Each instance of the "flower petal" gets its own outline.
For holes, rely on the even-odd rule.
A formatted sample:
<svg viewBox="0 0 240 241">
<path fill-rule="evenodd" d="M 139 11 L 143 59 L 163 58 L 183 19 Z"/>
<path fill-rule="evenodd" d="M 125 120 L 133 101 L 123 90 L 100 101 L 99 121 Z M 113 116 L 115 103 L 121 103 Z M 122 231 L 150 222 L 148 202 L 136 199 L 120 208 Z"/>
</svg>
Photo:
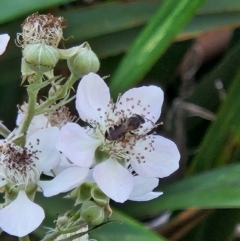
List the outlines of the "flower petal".
<svg viewBox="0 0 240 241">
<path fill-rule="evenodd" d="M 134 186 L 132 191 L 129 197 L 129 200 L 136 201 L 147 201 L 155 198 L 162 194 L 162 192 L 152 192 L 153 189 L 158 186 L 158 184 L 159 180 L 156 178 L 147 178 L 139 176 L 134 176 L 133 178 L 134 182 Z"/>
<path fill-rule="evenodd" d="M 59 164 L 54 168 L 49 171 L 51 172 L 43 172 L 43 174 L 49 176 L 54 177 L 66 169 L 70 167 L 73 167 L 77 165 L 73 164 L 61 153 L 60 156 L 60 160 L 61 160 Z"/>
<path fill-rule="evenodd" d="M 121 203 L 127 200 L 132 190 L 133 186 L 133 178 L 130 172 L 121 165 L 115 160 L 110 158 L 94 167 L 93 174 L 93 176 L 96 182 L 99 187 L 106 195 L 112 199 L 117 202 L 121 202 Z"/>
<path fill-rule="evenodd" d="M 0 211 L 0 226 L 3 230 L 9 234 L 20 237 L 22 237 L 30 233 L 36 229 L 42 222 L 45 216 L 43 209 L 40 206 L 29 200 L 25 192 L 24 191 L 20 191 L 16 199 L 8 205 L 1 210 Z"/>
<path fill-rule="evenodd" d="M 129 199 L 129 200 L 134 201 L 148 201 L 156 198 L 163 194 L 163 192 L 150 192 L 148 193 L 147 193 L 141 196 L 133 196 L 135 197 L 130 196 Z"/>
<path fill-rule="evenodd" d="M 74 188 L 83 182 L 88 173 L 89 168 L 84 168 L 75 166 L 67 169 L 58 174 L 55 178 L 50 181 L 40 181 L 39 180 L 38 185 L 42 188 L 44 196 L 47 197 L 53 196 L 63 192 L 66 192 Z"/>
<path fill-rule="evenodd" d="M 8 182 L 7 183 L 7 178 L 4 173 L 0 172 L 0 188 L 4 187 Z"/>
<path fill-rule="evenodd" d="M 172 173 L 178 169 L 180 156 L 177 146 L 170 140 L 160 136 L 154 135 L 148 135 L 144 139 L 136 141 L 136 145 L 134 146 L 133 150 L 129 149 L 129 152 L 131 157 L 130 162 L 133 169 L 140 175 L 146 177 L 153 177 L 162 178 L 168 176 Z"/>
<path fill-rule="evenodd" d="M 1 34 L 0 37 L 0 55 L 2 55 L 5 51 L 8 43 L 10 39 L 10 36 L 7 34 Z"/>
<path fill-rule="evenodd" d="M 100 124 L 104 123 L 105 117 L 106 116 L 105 112 L 108 112 L 110 99 L 110 94 L 109 89 L 105 82 L 98 75 L 93 73 L 89 73 L 89 74 L 83 77 L 78 86 L 76 97 L 76 108 L 78 111 L 80 118 L 86 122 L 90 123 L 96 121 L 100 123 Z"/>
<path fill-rule="evenodd" d="M 130 196 L 138 196 L 142 195 L 151 191 L 158 186 L 159 180 L 158 178 L 148 178 L 140 176 L 133 176 L 134 186 Z"/>
<path fill-rule="evenodd" d="M 33 148 L 39 151 L 35 154 L 38 158 L 38 162 L 41 167 L 42 171 L 47 172 L 48 172 L 59 164 L 60 160 L 60 153 L 56 148 L 55 146 L 59 135 L 59 129 L 56 127 L 50 127 L 48 128 L 40 129 L 34 132 L 27 140 L 26 147 L 31 148 L 32 146 Z"/>
<path fill-rule="evenodd" d="M 70 161 L 77 165 L 84 167 L 89 167 L 93 164 L 95 151 L 97 147 L 101 144 L 101 141 L 97 139 L 94 139 L 88 136 L 85 129 L 74 123 L 68 123 L 61 129 L 59 138 L 56 145 L 57 149 L 63 153 Z"/>
<path fill-rule="evenodd" d="M 46 127 L 50 126 L 50 124 L 48 118 L 42 114 L 40 115 L 34 116 L 34 118 L 32 120 L 28 129 L 27 136 L 27 138 L 37 130 L 42 128 L 46 128 Z M 17 117 L 16 124 L 20 127 L 18 128 L 20 132 L 20 130 L 26 116 L 26 114 L 24 113 L 19 113 Z"/>
<path fill-rule="evenodd" d="M 137 88 L 133 88 L 124 93 L 116 104 L 116 111 L 114 112 L 119 112 L 120 114 L 123 110 L 125 117 L 130 117 L 135 114 L 141 115 L 142 116 L 148 120 L 154 123 L 159 119 L 163 102 L 164 97 L 163 92 L 160 87 L 152 86 L 145 86 Z"/>
</svg>

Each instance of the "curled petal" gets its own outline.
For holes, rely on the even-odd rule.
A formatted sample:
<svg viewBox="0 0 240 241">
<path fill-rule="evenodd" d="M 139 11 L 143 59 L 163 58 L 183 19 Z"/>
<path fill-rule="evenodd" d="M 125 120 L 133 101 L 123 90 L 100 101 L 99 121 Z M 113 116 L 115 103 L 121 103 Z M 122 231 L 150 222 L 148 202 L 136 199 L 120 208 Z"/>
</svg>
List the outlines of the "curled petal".
<svg viewBox="0 0 240 241">
<path fill-rule="evenodd" d="M 130 193 L 129 200 L 136 201 L 147 201 L 156 198 L 162 194 L 162 192 L 152 192 L 153 189 L 158 186 L 158 184 L 159 180 L 156 178 L 147 178 L 139 176 L 135 176 L 133 177 L 134 183 L 133 191 Z"/>
<path fill-rule="evenodd" d="M 2 55 L 5 51 L 8 43 L 10 39 L 10 36 L 7 34 L 1 34 L 0 37 L 0 55 Z"/>
<path fill-rule="evenodd" d="M 93 176 L 96 182 L 99 187 L 106 195 L 112 199 L 117 202 L 121 202 L 122 203 L 127 200 L 132 190 L 133 186 L 133 178 L 129 171 L 126 169 L 115 160 L 110 158 L 94 167 L 93 174 Z"/>
<path fill-rule="evenodd" d="M 93 163 L 95 151 L 97 147 L 101 144 L 101 141 L 97 139 L 94 139 L 88 136 L 85 129 L 74 123 L 68 123 L 61 129 L 59 138 L 56 144 L 57 149 L 63 153 L 70 161 L 77 165 L 84 167 L 90 167 Z"/>
<path fill-rule="evenodd" d="M 42 222 L 45 216 L 43 209 L 38 205 L 29 200 L 25 192 L 24 191 L 20 191 L 16 199 L 8 205 L 1 210 L 0 211 L 0 228 L 9 234 L 16 236 L 21 237 L 25 236 L 35 230 Z"/>
<path fill-rule="evenodd" d="M 133 150 L 129 150 L 131 158 L 130 161 L 132 167 L 140 176 L 149 177 L 153 177 L 162 178 L 168 176 L 178 169 L 180 156 L 177 146 L 170 140 L 160 136 L 154 135 L 150 135 L 142 139 L 137 141 L 135 146 Z"/>
<path fill-rule="evenodd" d="M 152 86 L 145 86 L 137 88 L 133 88 L 124 93 L 116 104 L 116 112 L 120 112 L 124 111 L 125 116 L 129 117 L 133 115 L 133 114 L 137 114 L 142 116 L 153 123 L 156 123 L 160 116 L 164 97 L 163 92 L 160 87 Z"/>
<path fill-rule="evenodd" d="M 151 192 L 147 193 L 141 196 L 134 196 L 134 197 L 130 195 L 129 200 L 134 201 L 148 201 L 156 198 L 163 194 L 163 192 Z"/>
<path fill-rule="evenodd" d="M 80 118 L 86 122 L 90 123 L 94 121 L 96 121 L 101 124 L 104 123 L 105 117 L 106 116 L 105 112 L 108 112 L 110 99 L 110 94 L 109 89 L 105 82 L 98 75 L 93 73 L 89 73 L 89 74 L 83 77 L 78 86 L 76 98 L 76 107 L 78 111 Z"/>
<path fill-rule="evenodd" d="M 88 173 L 88 168 L 76 167 L 77 166 L 73 167 L 70 167 L 58 174 L 55 178 L 50 181 L 39 181 L 38 185 L 42 188 L 44 196 L 48 197 L 56 195 L 60 193 L 69 191 L 70 190 L 81 184 L 84 180 Z"/>
</svg>

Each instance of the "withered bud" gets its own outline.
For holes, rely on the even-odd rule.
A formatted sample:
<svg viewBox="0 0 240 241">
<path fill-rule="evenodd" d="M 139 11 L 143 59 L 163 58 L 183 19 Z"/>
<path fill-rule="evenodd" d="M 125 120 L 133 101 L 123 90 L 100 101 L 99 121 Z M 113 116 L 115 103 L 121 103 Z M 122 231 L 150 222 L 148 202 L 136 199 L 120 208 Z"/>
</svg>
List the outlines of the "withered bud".
<svg viewBox="0 0 240 241">
<path fill-rule="evenodd" d="M 63 33 L 62 29 L 66 27 L 65 23 L 66 23 L 65 19 L 62 17 L 54 17 L 52 14 L 42 15 L 38 13 L 34 13 L 26 18 L 23 23 L 22 26 L 22 33 L 18 33 L 17 38 L 17 43 L 23 48 L 25 48 L 28 44 L 41 43 L 43 42 L 50 46 L 57 47 L 61 39 L 62 39 Z"/>
</svg>

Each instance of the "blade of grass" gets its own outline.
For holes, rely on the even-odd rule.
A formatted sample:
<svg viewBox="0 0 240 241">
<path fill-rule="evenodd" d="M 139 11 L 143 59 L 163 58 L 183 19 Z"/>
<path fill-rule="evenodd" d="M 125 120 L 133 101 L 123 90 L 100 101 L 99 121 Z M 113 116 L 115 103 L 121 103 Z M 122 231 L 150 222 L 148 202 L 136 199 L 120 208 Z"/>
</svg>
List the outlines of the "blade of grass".
<svg viewBox="0 0 240 241">
<path fill-rule="evenodd" d="M 179 1 L 169 0 L 163 3 L 144 30 L 137 39 L 131 48 L 129 52 L 125 57 L 111 79 L 110 87 L 115 95 L 130 86 L 135 82 L 143 77 L 169 45 L 173 39 L 178 33 L 193 16 L 201 5 L 206 1 L 204 0 L 183 0 Z"/>
</svg>

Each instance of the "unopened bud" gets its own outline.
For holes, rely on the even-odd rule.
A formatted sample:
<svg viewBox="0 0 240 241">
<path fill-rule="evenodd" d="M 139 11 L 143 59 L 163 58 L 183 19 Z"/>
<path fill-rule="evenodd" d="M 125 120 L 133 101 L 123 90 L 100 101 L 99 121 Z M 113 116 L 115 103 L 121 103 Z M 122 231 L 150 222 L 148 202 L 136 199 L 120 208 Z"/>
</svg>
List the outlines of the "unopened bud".
<svg viewBox="0 0 240 241">
<path fill-rule="evenodd" d="M 81 217 L 85 222 L 90 223 L 93 225 L 98 225 L 102 223 L 104 219 L 104 209 L 92 201 L 86 201 L 88 202 L 84 202 L 81 208 Z"/>
<path fill-rule="evenodd" d="M 61 227 L 65 225 L 69 220 L 69 218 L 65 215 L 61 216 L 59 216 L 56 221 L 56 223 L 57 227 Z"/>
<path fill-rule="evenodd" d="M 58 91 L 61 91 L 59 90 L 63 87 L 60 85 L 55 85 L 51 87 L 49 91 L 48 96 L 51 97 L 55 96 Z"/>
<path fill-rule="evenodd" d="M 30 69 L 38 73 L 42 74 L 53 69 L 57 63 L 59 59 L 59 54 L 57 50 L 55 48 L 48 45 L 44 43 L 38 43 L 36 44 L 27 45 L 27 46 L 23 51 L 23 56 L 25 61 Z"/>
<path fill-rule="evenodd" d="M 98 59 L 95 53 L 91 50 L 90 46 L 87 42 L 83 44 L 81 48 L 78 49 L 78 52 L 67 60 L 68 67 L 72 74 L 79 78 L 91 72 L 96 72 L 99 70 L 100 64 Z"/>
</svg>

